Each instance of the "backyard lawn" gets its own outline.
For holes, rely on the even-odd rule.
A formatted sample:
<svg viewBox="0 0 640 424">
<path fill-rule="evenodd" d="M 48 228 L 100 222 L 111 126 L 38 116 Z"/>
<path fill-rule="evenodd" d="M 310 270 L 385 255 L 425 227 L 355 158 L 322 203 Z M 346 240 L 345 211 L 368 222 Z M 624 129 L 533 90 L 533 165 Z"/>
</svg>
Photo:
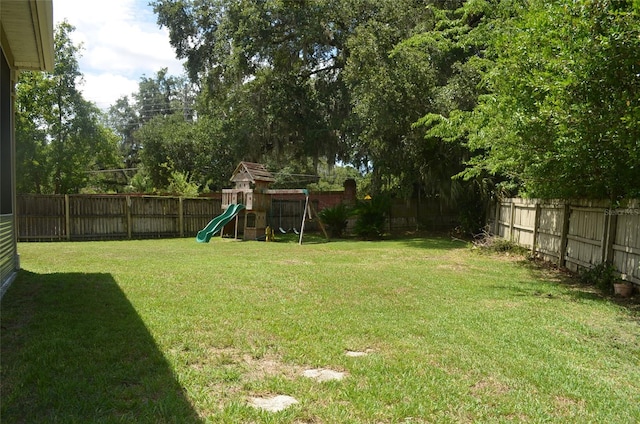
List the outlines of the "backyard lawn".
<svg viewBox="0 0 640 424">
<path fill-rule="evenodd" d="M 480 254 L 461 242 L 442 238 L 413 238 L 376 242 L 348 241 L 297 243 L 292 239 L 272 243 L 242 242 L 216 238 L 204 245 L 192 239 L 98 242 L 20 244 L 22 271 L 1 302 L 1 423 L 61 422 L 68 423 L 160 422 L 295 423 L 577 422 L 640 423 L 640 316 L 636 305 L 622 305 L 590 288 L 574 284 L 561 274 L 515 257 Z M 299 402 L 277 413 L 251 407 L 253 397 L 291 396 Z M 345 373 L 342 380 L 320 382 L 302 375 L 309 369 L 326 369 Z"/>
</svg>

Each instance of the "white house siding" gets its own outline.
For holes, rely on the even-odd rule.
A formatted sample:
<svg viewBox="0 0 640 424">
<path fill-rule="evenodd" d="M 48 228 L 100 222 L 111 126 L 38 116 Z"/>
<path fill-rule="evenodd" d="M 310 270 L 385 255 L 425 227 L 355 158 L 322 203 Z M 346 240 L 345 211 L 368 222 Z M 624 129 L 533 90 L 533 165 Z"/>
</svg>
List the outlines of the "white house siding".
<svg viewBox="0 0 640 424">
<path fill-rule="evenodd" d="M 2 283 L 0 291 L 0 298 L 13 279 L 15 271 L 17 267 L 17 262 L 14 233 L 13 228 L 13 215 L 0 215 L 0 280 Z"/>
</svg>

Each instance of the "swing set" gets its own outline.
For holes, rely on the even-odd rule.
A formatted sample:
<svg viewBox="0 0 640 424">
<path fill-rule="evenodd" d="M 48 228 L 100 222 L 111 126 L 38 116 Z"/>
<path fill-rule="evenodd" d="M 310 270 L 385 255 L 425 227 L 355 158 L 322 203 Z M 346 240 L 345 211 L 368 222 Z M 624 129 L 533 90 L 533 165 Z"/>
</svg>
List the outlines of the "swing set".
<svg viewBox="0 0 640 424">
<path fill-rule="evenodd" d="M 307 219 L 312 220 L 314 219 L 314 214 L 318 224 L 327 240 L 329 239 L 327 232 L 317 212 L 310 201 L 310 195 L 308 189 L 270 189 L 265 192 L 270 195 L 280 195 L 303 194 L 305 197 L 305 206 L 302 215 L 302 219 L 299 232 L 294 226 L 292 229 L 295 234 L 299 236 L 299 244 L 302 244 L 303 234 L 304 236 L 305 226 Z M 287 231 L 283 229 L 281 224 L 282 218 L 280 215 L 278 230 L 284 235 Z M 270 227 L 266 227 L 272 231 L 273 231 Z M 267 237 L 267 241 L 269 241 L 269 237 Z"/>
<path fill-rule="evenodd" d="M 235 187 L 231 189 L 223 189 L 222 194 L 222 204 L 223 214 L 215 218 L 198 234 L 197 241 L 202 242 L 208 242 L 211 237 L 219 231 L 222 237 L 225 225 L 235 219 L 235 238 L 238 238 L 238 229 L 240 214 L 244 214 L 244 240 L 257 240 L 263 237 L 268 241 L 273 238 L 273 230 L 267 223 L 267 213 L 271 208 L 271 200 L 273 195 L 281 195 L 302 194 L 306 197 L 299 234 L 294 230 L 299 236 L 299 244 L 302 244 L 307 218 L 311 220 L 315 214 L 318 223 L 327 240 L 328 238 L 326 230 L 312 204 L 309 200 L 310 195 L 308 189 L 268 189 L 269 184 L 275 182 L 274 176 L 268 171 L 264 165 L 250 162 L 240 162 L 232 174 L 231 181 L 234 182 Z M 280 225 L 279 231 L 283 231 Z"/>
</svg>

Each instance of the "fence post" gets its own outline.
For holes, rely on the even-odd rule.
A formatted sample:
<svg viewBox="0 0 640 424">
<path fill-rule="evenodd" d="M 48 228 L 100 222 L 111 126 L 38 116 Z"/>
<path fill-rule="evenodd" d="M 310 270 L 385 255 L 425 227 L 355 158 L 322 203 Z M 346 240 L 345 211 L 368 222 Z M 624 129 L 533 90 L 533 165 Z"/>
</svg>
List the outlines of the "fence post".
<svg viewBox="0 0 640 424">
<path fill-rule="evenodd" d="M 66 237 L 67 241 L 71 241 L 71 234 L 70 213 L 70 202 L 69 195 L 65 194 L 64 198 L 65 208 L 65 225 Z"/>
<path fill-rule="evenodd" d="M 183 238 L 184 236 L 184 214 L 183 197 L 179 197 L 179 225 L 180 237 Z"/>
<path fill-rule="evenodd" d="M 570 216 L 571 210 L 570 203 L 566 202 L 564 204 L 563 219 L 563 223 L 560 241 L 559 257 L 558 264 L 559 266 L 564 267 L 566 263 L 565 259 L 567 248 L 569 227 L 570 221 Z"/>
<path fill-rule="evenodd" d="M 132 238 L 132 222 L 131 205 L 132 201 L 131 200 L 131 196 L 127 195 L 126 198 L 125 206 L 126 210 L 127 230 L 127 236 L 130 241 Z"/>
<path fill-rule="evenodd" d="M 500 223 L 500 213 L 502 202 L 502 201 L 499 197 L 496 202 L 494 224 L 494 229 L 493 234 L 495 235 L 499 235 Z"/>
<path fill-rule="evenodd" d="M 509 232 L 509 241 L 513 242 L 513 234 L 515 219 L 515 204 L 514 199 L 511 199 L 510 213 Z"/>
<path fill-rule="evenodd" d="M 602 245 L 601 244 L 602 252 L 602 262 L 613 262 L 613 245 L 616 237 L 617 223 L 617 215 L 613 214 L 611 209 L 605 209 L 605 218 Z"/>
<path fill-rule="evenodd" d="M 538 233 L 540 221 L 541 204 L 540 206 L 539 200 L 536 200 L 534 216 L 534 226 L 533 230 L 532 249 L 532 256 L 536 257 L 535 256 L 536 252 L 536 247 L 538 240 Z"/>
</svg>

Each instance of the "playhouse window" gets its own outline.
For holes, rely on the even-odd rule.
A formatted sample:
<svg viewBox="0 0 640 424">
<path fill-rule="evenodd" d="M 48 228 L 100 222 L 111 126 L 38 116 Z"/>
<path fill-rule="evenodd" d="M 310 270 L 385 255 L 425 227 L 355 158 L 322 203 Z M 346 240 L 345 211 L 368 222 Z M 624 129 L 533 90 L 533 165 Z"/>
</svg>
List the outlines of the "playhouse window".
<svg viewBox="0 0 640 424">
<path fill-rule="evenodd" d="M 247 222 L 246 226 L 250 228 L 255 228 L 256 226 L 256 214 L 254 213 L 248 213 L 247 216 Z"/>
</svg>

